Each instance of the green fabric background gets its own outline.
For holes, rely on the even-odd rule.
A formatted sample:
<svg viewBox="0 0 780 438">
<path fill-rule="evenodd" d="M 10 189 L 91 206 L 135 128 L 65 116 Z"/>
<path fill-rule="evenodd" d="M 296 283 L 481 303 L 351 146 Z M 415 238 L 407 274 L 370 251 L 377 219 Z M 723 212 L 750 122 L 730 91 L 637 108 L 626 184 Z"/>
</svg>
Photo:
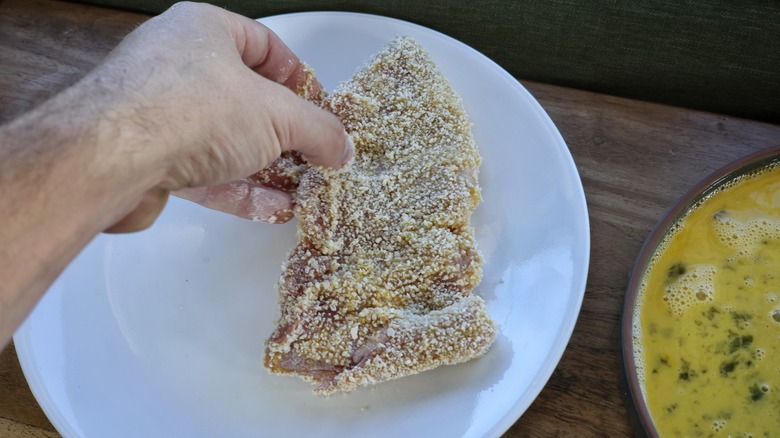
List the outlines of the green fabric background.
<svg viewBox="0 0 780 438">
<path fill-rule="evenodd" d="M 355 0 L 213 0 L 212 3 L 254 18 L 283 13 L 316 10 L 331 10 L 373 13 L 411 21 L 445 33 L 481 51 L 519 79 L 526 79 L 780 123 L 780 1 L 770 0 L 614 0 L 486 1 Z M 163 0 L 85 0 L 89 2 L 155 13 L 161 12 L 175 2 Z"/>
</svg>

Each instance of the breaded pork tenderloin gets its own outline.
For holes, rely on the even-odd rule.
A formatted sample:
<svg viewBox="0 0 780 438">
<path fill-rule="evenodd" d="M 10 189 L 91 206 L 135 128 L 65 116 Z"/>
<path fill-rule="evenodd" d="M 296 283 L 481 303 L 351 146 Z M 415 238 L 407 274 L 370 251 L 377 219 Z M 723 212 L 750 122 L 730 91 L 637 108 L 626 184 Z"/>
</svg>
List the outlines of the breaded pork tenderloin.
<svg viewBox="0 0 780 438">
<path fill-rule="evenodd" d="M 281 311 L 278 326 L 266 344 L 265 365 L 271 372 L 297 375 L 314 384 L 314 391 L 321 394 L 345 391 L 480 357 L 495 340 L 496 330 L 482 298 L 472 292 L 480 281 L 482 260 L 469 219 L 481 198 L 477 175 L 480 158 L 463 105 L 428 53 L 413 38 L 401 37 L 394 40 L 351 78 L 323 100 L 322 106 L 341 118 L 356 147 L 354 161 L 340 172 L 309 167 L 299 177 L 294 214 L 299 218 L 297 243 L 283 269 L 278 286 Z"/>
</svg>

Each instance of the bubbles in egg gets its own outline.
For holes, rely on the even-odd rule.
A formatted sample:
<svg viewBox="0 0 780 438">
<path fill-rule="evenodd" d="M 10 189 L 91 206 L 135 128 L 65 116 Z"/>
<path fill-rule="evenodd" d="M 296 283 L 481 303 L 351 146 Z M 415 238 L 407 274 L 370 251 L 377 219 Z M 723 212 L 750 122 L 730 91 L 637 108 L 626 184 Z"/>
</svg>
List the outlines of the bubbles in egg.
<svg viewBox="0 0 780 438">
<path fill-rule="evenodd" d="M 780 367 L 776 361 L 780 346 L 780 208 L 780 161 L 769 178 L 753 178 L 752 174 L 737 179 L 702 197 L 670 227 L 653 252 L 642 278 L 638 294 L 641 310 L 634 308 L 633 333 L 633 360 L 645 399 L 659 433 L 682 436 L 708 435 L 742 437 L 767 436 L 767 430 L 777 430 L 780 420 L 777 414 Z M 764 414 L 769 403 L 774 406 L 768 416 Z"/>
<path fill-rule="evenodd" d="M 715 432 L 720 432 L 726 425 L 727 424 L 727 420 L 723 419 L 718 419 L 713 422 L 712 426 L 712 430 Z"/>
<path fill-rule="evenodd" d="M 780 221 L 772 220 L 765 218 L 761 218 L 744 221 L 740 221 L 726 212 L 719 212 L 713 216 L 714 222 L 714 230 L 723 243 L 735 249 L 739 256 L 748 256 L 754 254 L 757 247 L 769 240 L 780 240 Z"/>
<path fill-rule="evenodd" d="M 694 305 L 713 301 L 715 292 L 715 275 L 717 270 L 714 266 L 707 264 L 691 265 L 666 287 L 663 299 L 669 307 L 673 314 L 678 315 L 684 314 L 687 309 Z"/>
</svg>

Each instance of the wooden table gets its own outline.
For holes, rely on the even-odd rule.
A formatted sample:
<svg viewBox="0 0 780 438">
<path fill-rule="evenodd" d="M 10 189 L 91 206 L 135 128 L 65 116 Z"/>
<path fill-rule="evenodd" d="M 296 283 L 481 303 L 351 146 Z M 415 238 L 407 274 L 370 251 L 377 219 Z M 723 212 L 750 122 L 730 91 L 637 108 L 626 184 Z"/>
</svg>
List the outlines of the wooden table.
<svg viewBox="0 0 780 438">
<path fill-rule="evenodd" d="M 543 84 L 522 81 L 554 120 L 568 145 L 581 174 L 589 207 L 592 237 L 591 266 L 582 311 L 567 350 L 548 384 L 522 418 L 506 433 L 505 437 L 590 436 L 630 436 L 631 430 L 620 387 L 619 320 L 627 278 L 638 251 L 651 228 L 682 193 L 712 171 L 737 158 L 760 149 L 780 145 L 780 126 Z M 148 16 L 129 12 L 49 0 L 0 0 L 0 123 L 7 122 L 79 79 L 131 30 Z M 59 436 L 41 410 L 26 384 L 12 344 L 0 354 L 0 436 L 29 437 Z"/>
</svg>

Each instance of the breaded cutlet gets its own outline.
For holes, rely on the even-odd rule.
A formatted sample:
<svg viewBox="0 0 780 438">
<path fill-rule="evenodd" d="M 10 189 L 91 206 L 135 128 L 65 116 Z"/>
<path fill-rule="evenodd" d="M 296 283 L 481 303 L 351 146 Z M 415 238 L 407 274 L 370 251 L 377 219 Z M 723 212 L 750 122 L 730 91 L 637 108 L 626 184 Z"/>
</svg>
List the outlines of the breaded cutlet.
<svg viewBox="0 0 780 438">
<path fill-rule="evenodd" d="M 338 171 L 307 167 L 299 177 L 294 212 L 298 219 L 298 242 L 288 258 L 278 285 L 281 318 L 265 349 L 265 366 L 273 373 L 297 375 L 314 384 L 315 393 L 330 394 L 422 372 L 443 365 L 458 364 L 484 355 L 497 334 L 483 298 L 473 293 L 481 278 L 482 261 L 469 218 L 481 199 L 477 176 L 480 158 L 463 105 L 428 53 L 411 37 L 398 37 L 322 101 L 322 107 L 340 117 L 355 146 L 354 162 Z"/>
</svg>

